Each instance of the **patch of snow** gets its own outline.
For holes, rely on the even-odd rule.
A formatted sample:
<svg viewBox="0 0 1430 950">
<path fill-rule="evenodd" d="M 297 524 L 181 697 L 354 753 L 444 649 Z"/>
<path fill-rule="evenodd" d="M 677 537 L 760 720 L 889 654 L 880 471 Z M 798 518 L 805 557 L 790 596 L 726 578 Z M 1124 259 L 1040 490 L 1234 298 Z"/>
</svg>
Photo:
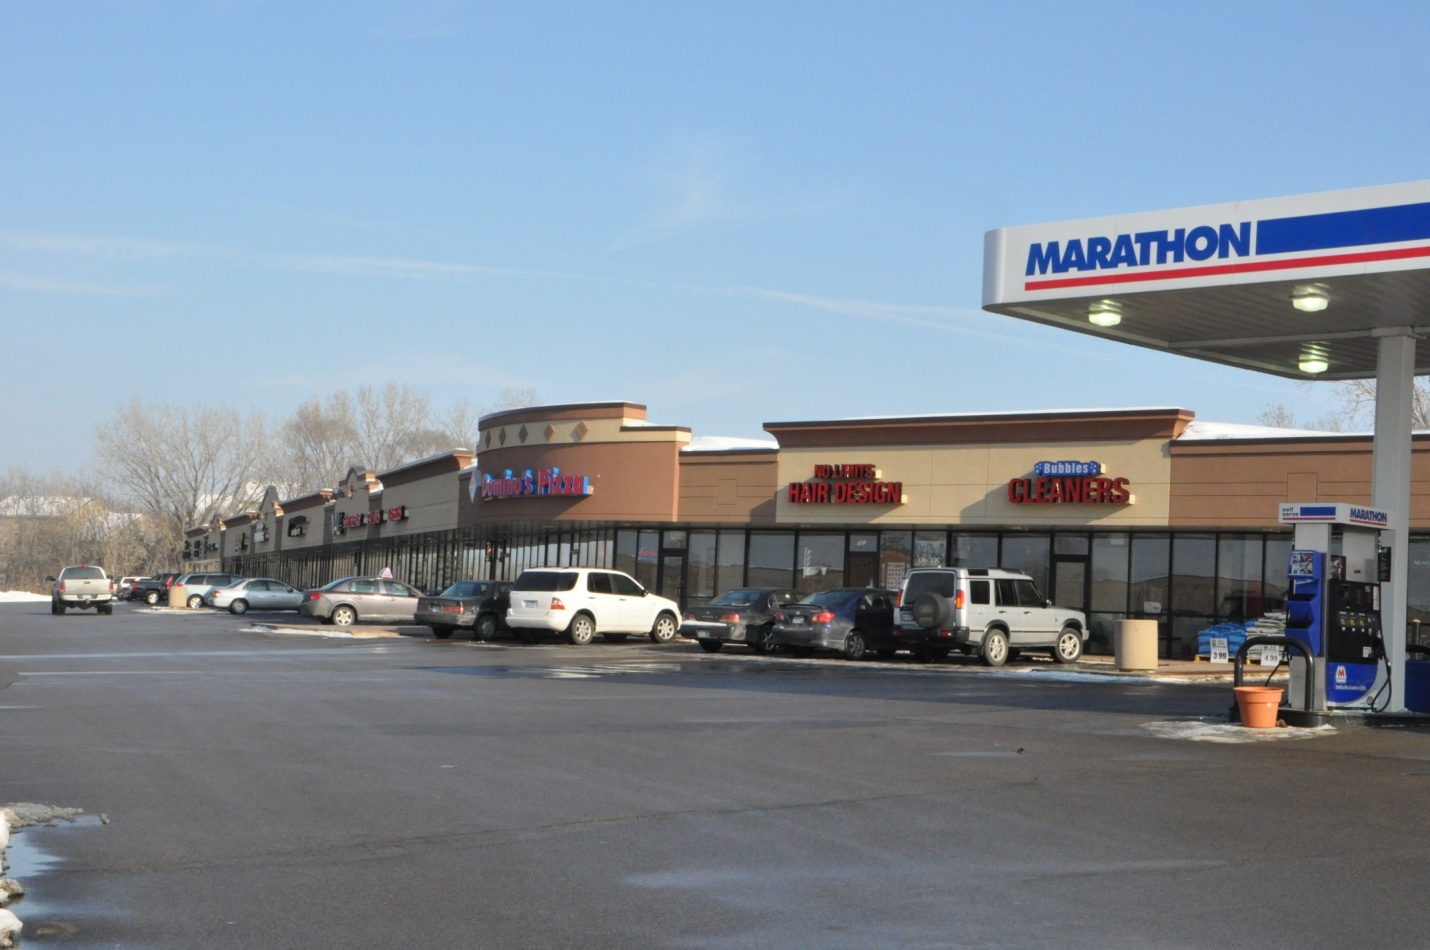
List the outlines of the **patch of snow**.
<svg viewBox="0 0 1430 950">
<path fill-rule="evenodd" d="M 0 947 L 7 948 L 14 947 L 17 938 L 23 928 L 21 921 L 12 913 L 4 908 L 0 908 Z"/>
<path fill-rule="evenodd" d="M 0 593 L 0 602 L 39 602 L 48 601 L 51 599 L 49 595 L 38 594 L 22 591 L 5 591 Z"/>
<path fill-rule="evenodd" d="M 352 639 L 353 635 L 348 632 L 314 627 L 296 628 L 276 627 L 260 624 L 256 624 L 248 627 L 241 628 L 239 632 L 254 632 L 267 634 L 294 635 Z"/>
<path fill-rule="evenodd" d="M 1223 722 L 1185 720 L 1144 723 L 1143 728 L 1154 735 L 1162 738 L 1234 744 L 1289 740 L 1311 739 L 1333 734 L 1336 730 L 1330 725 L 1309 728 L 1291 727 L 1280 727 L 1268 729 L 1253 729 L 1242 725 Z"/>
<path fill-rule="evenodd" d="M 702 436 L 692 438 L 689 443 L 682 448 L 681 452 L 710 452 L 744 450 L 776 450 L 780 447 L 777 441 L 770 439 L 759 439 L 732 437 Z"/>
<path fill-rule="evenodd" d="M 1367 437 L 1372 433 L 1347 433 L 1316 430 L 1230 423 L 1205 422 L 1194 420 L 1186 426 L 1177 441 L 1192 441 L 1230 439 L 1257 439 L 1321 437 L 1330 436 Z"/>
<path fill-rule="evenodd" d="M 24 802 L 7 804 L 0 808 L 0 816 L 4 816 L 10 829 L 19 829 L 32 826 L 52 824 L 57 821 L 72 821 L 83 814 L 83 809 Z"/>
</svg>

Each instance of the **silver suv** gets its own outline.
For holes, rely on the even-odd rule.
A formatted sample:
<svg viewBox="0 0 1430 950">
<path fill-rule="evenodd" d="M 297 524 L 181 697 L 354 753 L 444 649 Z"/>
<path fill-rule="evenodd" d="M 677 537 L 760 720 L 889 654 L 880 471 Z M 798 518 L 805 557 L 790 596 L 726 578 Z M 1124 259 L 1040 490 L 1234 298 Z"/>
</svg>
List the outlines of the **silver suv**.
<svg viewBox="0 0 1430 950">
<path fill-rule="evenodd" d="M 1025 574 L 998 569 L 932 568 L 911 570 L 904 579 L 898 603 L 896 638 L 928 659 L 940 658 L 955 648 L 966 654 L 977 653 L 985 665 L 997 667 L 1028 649 L 1047 650 L 1058 663 L 1074 663 L 1081 657 L 1088 635 L 1085 615 L 1081 611 L 1056 607 L 1042 596 L 1032 578 Z"/>
</svg>

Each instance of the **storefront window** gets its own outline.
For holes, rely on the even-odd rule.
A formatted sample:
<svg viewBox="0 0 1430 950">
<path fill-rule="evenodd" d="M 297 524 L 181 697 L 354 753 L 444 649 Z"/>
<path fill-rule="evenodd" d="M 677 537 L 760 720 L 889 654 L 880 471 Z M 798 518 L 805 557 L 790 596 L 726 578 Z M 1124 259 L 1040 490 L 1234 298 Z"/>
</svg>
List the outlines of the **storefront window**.
<svg viewBox="0 0 1430 950">
<path fill-rule="evenodd" d="M 945 532 L 936 532 L 920 531 L 915 533 L 914 542 L 914 567 L 944 567 L 946 555 L 947 536 Z"/>
<path fill-rule="evenodd" d="M 652 590 L 657 589 L 657 578 L 660 556 L 660 532 L 652 530 L 638 532 L 638 552 L 634 577 L 642 586 Z"/>
<path fill-rule="evenodd" d="M 1068 556 L 1072 557 L 1089 555 L 1089 540 L 1086 534 L 1056 534 L 1053 540 L 1053 546 L 1054 554 L 1058 556 Z"/>
<path fill-rule="evenodd" d="M 669 530 L 664 533 L 663 544 L 663 549 L 668 550 L 672 550 L 685 549 L 687 545 L 687 532 L 683 530 Z"/>
<path fill-rule="evenodd" d="M 636 570 L 638 546 L 638 533 L 634 530 L 623 529 L 616 532 L 616 552 L 614 568 L 633 576 L 636 574 Z"/>
<path fill-rule="evenodd" d="M 1292 539 L 1288 536 L 1267 536 L 1265 546 L 1263 585 L 1264 610 L 1284 610 L 1286 605 L 1286 595 L 1288 587 L 1287 571 L 1292 547 Z"/>
<path fill-rule="evenodd" d="M 1106 611 L 1122 614 L 1127 610 L 1129 550 L 1129 540 L 1126 534 L 1095 535 L 1092 541 L 1091 570 L 1091 610 L 1096 611 Z"/>
<path fill-rule="evenodd" d="M 1049 591 L 1049 572 L 1051 541 L 1050 535 L 1016 534 L 1004 535 L 1002 546 L 1001 562 L 999 566 L 1012 571 L 1019 571 L 1029 574 L 1037 584 L 1040 592 L 1047 596 Z"/>
<path fill-rule="evenodd" d="M 719 536 L 717 580 L 715 585 L 716 593 L 744 586 L 745 560 L 745 535 L 743 531 L 722 531 Z"/>
<path fill-rule="evenodd" d="M 902 584 L 904 576 L 912 564 L 912 533 L 907 531 L 887 531 L 880 534 L 879 548 L 880 560 L 880 585 L 888 589 L 898 589 Z"/>
<path fill-rule="evenodd" d="M 1139 535 L 1132 537 L 1129 602 L 1129 610 L 1135 615 L 1153 616 L 1162 614 L 1168 608 L 1170 547 L 1170 538 L 1166 535 Z"/>
<path fill-rule="evenodd" d="M 1410 624 L 1407 642 L 1422 644 L 1430 643 L 1430 537 L 1410 537 L 1408 553 L 1408 577 L 1407 620 Z M 1417 619 L 1421 623 L 1416 626 Z"/>
<path fill-rule="evenodd" d="M 1215 570 L 1217 549 L 1214 537 L 1210 535 L 1182 534 L 1174 537 L 1172 553 L 1172 587 L 1171 606 L 1175 614 L 1211 617 L 1215 612 Z"/>
<path fill-rule="evenodd" d="M 799 556 L 796 588 L 802 595 L 824 590 L 835 590 L 844 586 L 844 571 L 845 539 L 843 534 L 816 534 L 800 533 L 798 551 Z"/>
<path fill-rule="evenodd" d="M 748 585 L 752 587 L 767 587 L 790 588 L 794 587 L 794 565 L 795 541 L 793 533 L 752 533 L 749 538 L 748 571 Z"/>
<path fill-rule="evenodd" d="M 999 553 L 998 536 L 994 534 L 953 534 L 949 567 L 988 568 L 999 566 Z"/>
<path fill-rule="evenodd" d="M 687 595 L 690 605 L 703 604 L 716 594 L 717 546 L 717 534 L 713 531 L 694 531 L 689 534 L 687 560 L 687 574 L 688 580 Z"/>
<path fill-rule="evenodd" d="M 848 558 L 846 566 L 847 584 L 851 587 L 877 587 L 879 556 L 878 550 L 879 536 L 873 533 L 851 533 L 848 542 Z"/>
<path fill-rule="evenodd" d="M 1237 621 L 1259 618 L 1265 611 L 1262 588 L 1263 565 L 1262 560 L 1263 539 L 1261 535 L 1221 534 L 1217 541 L 1217 617 L 1228 620 Z"/>
</svg>

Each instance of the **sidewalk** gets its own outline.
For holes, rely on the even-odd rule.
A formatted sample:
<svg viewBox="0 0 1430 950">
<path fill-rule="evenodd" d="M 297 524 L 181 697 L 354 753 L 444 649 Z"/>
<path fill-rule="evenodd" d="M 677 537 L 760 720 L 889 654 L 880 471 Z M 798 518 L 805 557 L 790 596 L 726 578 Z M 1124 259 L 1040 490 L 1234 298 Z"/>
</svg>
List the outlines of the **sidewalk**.
<svg viewBox="0 0 1430 950">
<path fill-rule="evenodd" d="M 1230 662 L 1214 664 L 1203 660 L 1181 660 L 1159 659 L 1157 669 L 1153 671 L 1121 671 L 1116 668 L 1114 656 L 1084 655 L 1078 663 L 1061 667 L 1065 671 L 1129 677 L 1133 678 L 1193 680 L 1211 683 L 1222 682 L 1231 683 L 1234 678 L 1234 664 Z M 1249 684 L 1265 682 L 1272 669 L 1248 662 L 1243 669 L 1244 681 Z M 1283 664 L 1272 679 L 1273 684 L 1289 681 L 1289 668 Z"/>
</svg>

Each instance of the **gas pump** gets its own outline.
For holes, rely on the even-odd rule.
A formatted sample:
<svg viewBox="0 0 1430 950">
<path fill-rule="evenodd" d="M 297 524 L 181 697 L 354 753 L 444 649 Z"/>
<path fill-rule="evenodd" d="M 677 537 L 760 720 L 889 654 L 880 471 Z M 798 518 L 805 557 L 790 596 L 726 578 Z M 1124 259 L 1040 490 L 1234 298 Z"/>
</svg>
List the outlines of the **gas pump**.
<svg viewBox="0 0 1430 950">
<path fill-rule="evenodd" d="M 1382 554 L 1379 535 L 1389 522 L 1384 511 L 1340 503 L 1282 504 L 1279 522 L 1294 525 L 1295 532 L 1289 564 L 1286 635 L 1304 643 L 1313 659 L 1296 656 L 1290 660 L 1292 698 L 1306 695 L 1306 676 L 1313 676 L 1309 693 L 1312 713 L 1342 708 L 1376 711 L 1386 705 L 1377 701 L 1388 686 L 1389 674 L 1381 622 L 1381 582 L 1388 579 L 1389 564 Z M 1341 554 L 1332 554 L 1332 527 L 1341 529 Z"/>
</svg>

